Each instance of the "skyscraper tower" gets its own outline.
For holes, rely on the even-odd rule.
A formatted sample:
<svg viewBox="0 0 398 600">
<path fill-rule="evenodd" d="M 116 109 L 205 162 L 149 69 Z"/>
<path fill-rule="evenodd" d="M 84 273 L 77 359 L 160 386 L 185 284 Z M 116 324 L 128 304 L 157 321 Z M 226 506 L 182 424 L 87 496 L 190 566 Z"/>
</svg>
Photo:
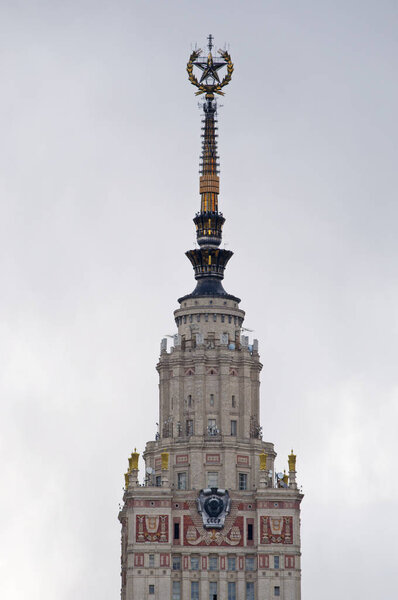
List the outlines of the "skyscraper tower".
<svg viewBox="0 0 398 600">
<path fill-rule="evenodd" d="M 132 453 L 125 479 L 124 504 L 119 516 L 122 526 L 122 600 L 270 600 L 277 596 L 287 600 L 300 600 L 300 504 L 303 497 L 296 485 L 296 457 L 292 451 L 288 458 L 288 473 L 275 473 L 275 451 L 272 443 L 263 441 L 260 423 L 259 375 L 262 368 L 259 358 L 257 339 L 250 343 L 243 327 L 245 312 L 239 307 L 240 299 L 226 292 L 222 283 L 226 266 L 232 255 L 231 251 L 220 248 L 224 218 L 218 206 L 219 180 L 217 145 L 217 106 L 215 95 L 223 95 L 223 89 L 231 80 L 233 65 L 228 52 L 219 49 L 217 57 L 212 55 L 213 37 L 209 35 L 207 56 L 197 49 L 191 54 L 187 67 L 189 81 L 198 88 L 197 95 L 204 94 L 200 186 L 200 210 L 194 217 L 198 247 L 186 253 L 193 267 L 197 283 L 193 292 L 178 299 L 179 307 L 174 313 L 177 330 L 172 347 L 168 350 L 166 338 L 162 340 L 160 357 L 157 367 L 159 375 L 159 429 L 155 440 L 147 443 L 143 456 L 145 463 L 144 484 L 138 481 L 138 452 Z"/>
</svg>

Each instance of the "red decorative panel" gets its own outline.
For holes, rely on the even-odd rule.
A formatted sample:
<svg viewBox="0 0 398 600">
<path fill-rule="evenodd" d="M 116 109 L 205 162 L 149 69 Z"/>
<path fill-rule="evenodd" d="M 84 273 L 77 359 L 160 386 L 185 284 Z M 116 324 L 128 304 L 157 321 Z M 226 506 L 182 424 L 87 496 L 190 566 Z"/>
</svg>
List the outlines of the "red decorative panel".
<svg viewBox="0 0 398 600">
<path fill-rule="evenodd" d="M 168 500 L 145 500 L 133 499 L 129 499 L 127 502 L 127 506 L 130 507 L 147 507 L 151 508 L 154 507 L 158 507 L 167 508 L 171 506 L 171 502 Z"/>
<path fill-rule="evenodd" d="M 240 465 L 245 466 L 249 466 L 249 456 L 247 455 L 237 455 L 237 464 Z"/>
<path fill-rule="evenodd" d="M 238 505 L 238 509 L 241 511 L 252 511 L 256 510 L 256 503 L 254 502 L 240 502 Z"/>
<path fill-rule="evenodd" d="M 276 508 L 277 509 L 299 509 L 300 507 L 300 501 L 273 501 L 275 502 L 269 501 L 258 501 L 258 508 L 272 509 Z"/>
<path fill-rule="evenodd" d="M 225 558 L 226 557 L 222 556 L 220 558 L 220 568 L 221 570 L 225 570 Z"/>
<path fill-rule="evenodd" d="M 169 538 L 168 515 L 136 515 L 136 542 L 140 543 L 147 542 L 152 542 L 167 543 Z"/>
<path fill-rule="evenodd" d="M 260 522 L 261 526 L 260 541 L 261 544 L 293 544 L 293 519 L 291 516 L 287 517 L 282 517 L 260 516 Z"/>
<path fill-rule="evenodd" d="M 143 567 L 144 565 L 144 554 L 142 553 L 135 553 L 134 556 L 134 566 L 137 567 Z"/>
<path fill-rule="evenodd" d="M 244 545 L 243 517 L 239 516 L 233 520 L 227 518 L 226 525 L 223 529 L 219 530 L 213 529 L 204 529 L 201 517 L 196 512 L 196 516 L 191 510 L 191 516 L 183 515 L 183 544 L 187 546 L 220 546 L 231 547 Z"/>
<path fill-rule="evenodd" d="M 264 569 L 269 567 L 269 555 L 265 554 L 259 554 L 258 557 L 258 565 L 259 569 Z"/>
<path fill-rule="evenodd" d="M 155 458 L 155 469 L 158 470 L 161 468 L 161 457 L 157 457 L 159 458 Z"/>
<path fill-rule="evenodd" d="M 206 556 L 202 556 L 202 570 L 207 570 L 207 558 Z"/>
<path fill-rule="evenodd" d="M 168 554 L 160 554 L 160 566 L 163 567 L 169 567 L 170 565 L 170 555 Z"/>
<path fill-rule="evenodd" d="M 188 463 L 188 454 L 178 454 L 180 455 L 176 455 L 176 463 L 177 465 L 186 464 Z"/>
<path fill-rule="evenodd" d="M 206 463 L 215 464 L 220 464 L 220 454 L 206 454 Z"/>
<path fill-rule="evenodd" d="M 188 556 L 183 556 L 183 568 L 184 570 L 188 570 Z"/>
<path fill-rule="evenodd" d="M 239 563 L 239 570 L 243 570 L 244 568 L 244 557 L 240 556 L 238 561 Z"/>
<path fill-rule="evenodd" d="M 285 555 L 285 568 L 294 568 L 295 566 L 295 556 L 293 555 Z"/>
</svg>

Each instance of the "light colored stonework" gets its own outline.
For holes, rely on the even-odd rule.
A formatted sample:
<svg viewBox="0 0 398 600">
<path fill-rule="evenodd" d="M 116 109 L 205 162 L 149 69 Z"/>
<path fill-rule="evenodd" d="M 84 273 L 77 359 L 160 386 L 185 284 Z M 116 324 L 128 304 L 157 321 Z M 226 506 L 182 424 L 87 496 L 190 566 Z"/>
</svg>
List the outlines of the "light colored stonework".
<svg viewBox="0 0 398 600">
<path fill-rule="evenodd" d="M 144 453 L 145 464 L 152 469 L 145 486 L 137 484 L 138 472 L 131 471 L 119 518 L 122 524 L 122 600 L 176 600 L 180 589 L 180 600 L 191 600 L 191 582 L 198 582 L 199 600 L 208 600 L 210 591 L 217 584 L 217 599 L 228 600 L 228 582 L 235 583 L 236 600 L 249 598 L 253 586 L 255 600 L 263 600 L 278 597 L 288 600 L 300 600 L 300 503 L 303 495 L 297 489 L 295 472 L 290 471 L 288 487 L 277 487 L 274 472 L 275 451 L 272 443 L 262 441 L 260 427 L 259 376 L 261 369 L 257 341 L 250 346 L 241 334 L 244 313 L 235 300 L 205 297 L 183 300 L 175 315 L 177 331 L 173 346 L 168 352 L 164 343 L 157 368 L 159 375 L 159 438 L 147 443 Z M 199 491 L 216 482 L 217 487 L 227 489 L 231 498 L 231 510 L 221 530 L 204 529 L 196 504 Z M 267 471 L 260 470 L 260 455 L 267 453 Z M 167 470 L 162 469 L 162 453 L 168 463 Z M 229 570 L 231 562 L 235 557 L 235 570 Z M 216 564 L 211 563 L 210 557 L 217 557 Z"/>
<path fill-rule="evenodd" d="M 228 52 L 219 50 L 216 57 L 212 55 L 213 37 L 208 35 L 208 52 L 202 55 L 199 49 L 193 50 L 187 66 L 189 80 L 203 93 L 202 144 L 200 190 L 200 211 L 194 217 L 197 246 L 185 253 L 193 267 L 197 285 L 194 291 L 179 300 L 180 306 L 174 313 L 177 330 L 170 351 L 166 339 L 162 340 L 160 357 L 157 367 L 159 375 L 159 431 L 154 441 L 148 441 L 143 455 L 146 467 L 144 485 L 138 484 L 138 453 L 133 453 L 129 460 L 129 470 L 125 477 L 124 505 L 119 515 L 122 526 L 122 600 L 270 600 L 274 598 L 300 600 L 300 505 L 303 495 L 297 490 L 294 454 L 289 455 L 289 473 L 276 479 L 274 464 L 276 455 L 273 444 L 262 440 L 259 391 L 261 366 L 257 339 L 250 344 L 242 326 L 246 314 L 239 307 L 239 299 L 226 293 L 222 285 L 225 269 L 233 253 L 221 246 L 224 217 L 218 208 L 217 104 L 215 97 L 229 83 L 234 67 Z M 194 67 L 201 72 L 200 83 L 194 75 Z M 224 68 L 226 73 L 220 82 L 217 73 Z M 196 502 L 201 491 L 200 500 L 201 515 Z"/>
</svg>

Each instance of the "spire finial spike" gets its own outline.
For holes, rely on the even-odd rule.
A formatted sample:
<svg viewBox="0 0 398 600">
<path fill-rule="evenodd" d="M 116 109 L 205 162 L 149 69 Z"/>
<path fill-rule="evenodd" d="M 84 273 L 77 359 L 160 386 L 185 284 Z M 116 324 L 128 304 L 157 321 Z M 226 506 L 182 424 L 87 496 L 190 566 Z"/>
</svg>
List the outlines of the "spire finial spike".
<svg viewBox="0 0 398 600">
<path fill-rule="evenodd" d="M 208 42 L 208 47 L 210 53 L 213 47 L 213 39 L 214 39 L 212 35 L 213 34 L 209 34 L 208 38 L 207 36 Z"/>
</svg>

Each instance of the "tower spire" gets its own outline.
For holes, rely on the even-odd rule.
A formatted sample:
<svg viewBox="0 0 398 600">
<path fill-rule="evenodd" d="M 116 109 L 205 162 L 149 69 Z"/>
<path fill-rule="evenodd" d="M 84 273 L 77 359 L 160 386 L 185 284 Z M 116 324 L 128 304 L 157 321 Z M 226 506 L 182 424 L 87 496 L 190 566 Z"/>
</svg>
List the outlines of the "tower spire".
<svg viewBox="0 0 398 600">
<path fill-rule="evenodd" d="M 201 197 L 200 210 L 193 219 L 195 224 L 197 241 L 199 249 L 189 250 L 186 254 L 194 268 L 195 278 L 198 282 L 194 292 L 188 296 L 214 295 L 219 296 L 228 296 L 223 287 L 221 282 L 224 276 L 224 270 L 233 253 L 231 251 L 219 248 L 222 240 L 222 229 L 225 219 L 219 209 L 218 203 L 219 189 L 219 163 L 217 151 L 217 102 L 214 94 L 224 95 L 222 88 L 230 82 L 233 70 L 233 64 L 227 50 L 218 50 L 219 56 L 213 57 L 212 53 L 213 43 L 213 37 L 210 33 L 208 37 L 208 55 L 204 56 L 201 49 L 195 51 L 191 54 L 187 67 L 188 76 L 191 83 L 198 88 L 196 95 L 206 94 L 202 106 L 203 110 L 202 129 L 202 151 L 200 161 L 200 182 L 199 189 Z M 199 82 L 194 73 L 194 67 L 202 72 Z M 221 80 L 218 72 L 223 68 L 227 68 L 224 76 Z"/>
</svg>

